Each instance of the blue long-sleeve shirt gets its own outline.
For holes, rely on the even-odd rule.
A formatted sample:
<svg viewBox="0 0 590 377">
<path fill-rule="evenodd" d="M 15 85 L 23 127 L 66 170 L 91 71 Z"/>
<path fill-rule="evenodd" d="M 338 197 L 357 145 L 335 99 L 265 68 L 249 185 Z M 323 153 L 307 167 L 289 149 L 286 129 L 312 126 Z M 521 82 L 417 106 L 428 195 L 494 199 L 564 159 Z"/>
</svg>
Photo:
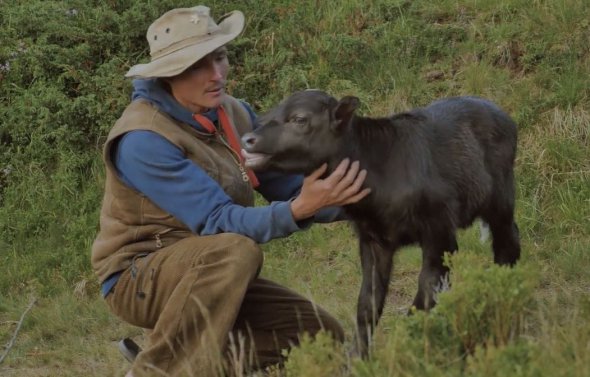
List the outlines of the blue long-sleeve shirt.
<svg viewBox="0 0 590 377">
<path fill-rule="evenodd" d="M 322 210 L 313 219 L 297 223 L 293 219 L 288 200 L 296 196 L 301 188 L 303 177 L 299 175 L 287 175 L 273 172 L 257 174 L 260 184 L 257 190 L 271 203 L 267 206 L 257 207 L 244 207 L 234 204 L 217 182 L 207 175 L 205 171 L 186 157 L 180 149 L 160 135 L 150 131 L 136 130 L 122 136 L 112 150 L 112 159 L 120 177 L 126 185 L 144 194 L 157 205 L 180 220 L 195 234 L 205 235 L 229 232 L 245 235 L 260 243 L 266 242 L 274 238 L 283 237 L 310 225 L 312 221 L 321 222 L 335 221 L 342 218 L 340 208 L 330 208 Z M 202 130 L 189 111 L 181 106 L 154 80 L 135 80 L 133 99 L 145 98 L 173 117 Z M 118 273 L 103 282 L 102 291 L 105 296 L 118 280 Z M 217 125 L 217 113 L 213 111 L 204 114 Z M 255 115 L 249 106 L 244 103 L 254 123 Z"/>
</svg>

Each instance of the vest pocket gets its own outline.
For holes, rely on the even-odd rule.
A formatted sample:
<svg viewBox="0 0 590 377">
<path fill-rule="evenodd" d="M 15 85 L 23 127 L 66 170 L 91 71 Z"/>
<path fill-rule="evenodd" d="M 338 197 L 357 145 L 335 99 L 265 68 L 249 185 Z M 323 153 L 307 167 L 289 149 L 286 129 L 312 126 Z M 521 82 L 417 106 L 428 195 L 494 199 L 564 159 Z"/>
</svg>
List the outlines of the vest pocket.
<svg viewBox="0 0 590 377">
<path fill-rule="evenodd" d="M 136 280 L 136 288 L 135 297 L 138 299 L 144 299 L 151 294 L 156 272 L 155 268 L 149 266 L 149 258 L 151 257 L 151 253 L 140 253 L 133 257 L 130 270 L 131 279 Z"/>
</svg>

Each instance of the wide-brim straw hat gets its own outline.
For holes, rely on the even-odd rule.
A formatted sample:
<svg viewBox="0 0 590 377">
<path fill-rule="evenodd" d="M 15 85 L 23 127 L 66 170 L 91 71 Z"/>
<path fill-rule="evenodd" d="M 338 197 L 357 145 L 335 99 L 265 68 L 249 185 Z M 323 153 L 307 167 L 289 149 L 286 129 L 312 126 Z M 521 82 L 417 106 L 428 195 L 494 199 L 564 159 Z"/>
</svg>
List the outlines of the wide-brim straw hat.
<svg viewBox="0 0 590 377">
<path fill-rule="evenodd" d="M 148 29 L 146 36 L 149 44 L 151 59 L 149 63 L 135 65 L 126 73 L 125 77 L 142 78 L 171 77 L 179 74 L 205 56 L 234 39 L 242 32 L 245 22 L 243 13 L 239 11 L 234 11 L 224 16 L 218 24 L 209 16 L 209 8 L 205 6 L 197 6 L 190 8 L 178 8 L 169 11 L 152 23 Z"/>
</svg>

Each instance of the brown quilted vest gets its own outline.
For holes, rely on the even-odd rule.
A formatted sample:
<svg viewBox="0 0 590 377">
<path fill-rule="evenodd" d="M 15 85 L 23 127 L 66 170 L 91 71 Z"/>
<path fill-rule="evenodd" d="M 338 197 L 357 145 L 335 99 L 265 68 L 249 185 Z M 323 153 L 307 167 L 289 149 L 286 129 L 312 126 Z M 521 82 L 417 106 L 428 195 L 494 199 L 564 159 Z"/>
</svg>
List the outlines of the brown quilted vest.
<svg viewBox="0 0 590 377">
<path fill-rule="evenodd" d="M 125 133 L 135 130 L 149 130 L 157 133 L 181 149 L 187 157 L 204 170 L 217 181 L 234 202 L 243 206 L 252 206 L 254 202 L 254 194 L 250 183 L 243 179 L 235 155 L 219 135 L 215 136 L 200 132 L 190 125 L 175 120 L 145 100 L 136 100 L 128 106 L 109 133 L 103 152 L 103 157 L 106 167 L 106 176 L 105 189 L 100 216 L 100 230 L 93 244 L 91 260 L 94 271 L 102 283 L 110 274 L 128 268 L 133 257 L 139 253 L 152 252 L 193 234 L 186 226 L 170 214 L 161 209 L 140 192 L 130 188 L 119 179 L 111 158 L 111 151 L 114 141 Z M 239 136 L 252 129 L 251 120 L 249 114 L 239 101 L 227 95 L 222 104 Z"/>
</svg>

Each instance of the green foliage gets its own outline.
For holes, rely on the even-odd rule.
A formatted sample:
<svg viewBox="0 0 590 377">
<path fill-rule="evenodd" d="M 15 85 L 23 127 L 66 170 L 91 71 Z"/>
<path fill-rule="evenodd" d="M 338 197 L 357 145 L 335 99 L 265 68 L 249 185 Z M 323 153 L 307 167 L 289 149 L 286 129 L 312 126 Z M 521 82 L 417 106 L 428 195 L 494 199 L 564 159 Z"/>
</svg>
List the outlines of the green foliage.
<svg viewBox="0 0 590 377">
<path fill-rule="evenodd" d="M 285 364 L 284 373 L 286 377 L 308 376 L 327 377 L 339 375 L 344 368 L 346 359 L 343 351 L 330 335 L 321 331 L 313 339 L 306 333 L 302 338 L 300 347 L 294 348 L 288 354 L 288 358 Z"/>
<path fill-rule="evenodd" d="M 466 375 L 475 377 L 510 376 L 520 377 L 521 376 L 543 376 L 542 371 L 534 367 L 531 362 L 540 351 L 538 346 L 529 342 L 522 341 L 518 341 L 503 347 L 498 347 L 491 345 L 487 347 L 478 347 L 475 351 L 473 357 L 469 358 L 466 367 Z"/>
<path fill-rule="evenodd" d="M 474 369 L 473 375 L 477 375 L 484 365 L 495 363 L 502 366 L 495 375 L 502 376 L 502 372 L 515 371 L 515 365 L 529 362 L 531 353 L 536 352 L 537 347 L 529 343 L 523 335 L 527 321 L 534 309 L 534 289 L 538 287 L 538 281 L 533 266 L 520 264 L 513 268 L 503 267 L 483 262 L 478 254 L 466 251 L 450 258 L 451 277 L 450 282 L 452 289 L 439 293 L 437 306 L 428 313 L 415 311 L 409 316 L 385 317 L 381 326 L 386 334 L 377 332 L 369 361 L 352 360 L 352 375 L 361 377 L 372 376 L 422 375 L 429 376 L 454 376 L 464 370 Z M 299 347 L 291 352 L 287 366 L 287 375 L 310 376 L 347 375 L 342 372 L 336 373 L 344 364 L 342 350 L 327 338 L 321 337 L 313 342 L 306 338 Z M 506 366 L 502 364 L 508 361 L 512 362 Z"/>
<path fill-rule="evenodd" d="M 513 268 L 491 264 L 484 269 L 480 258 L 469 253 L 462 253 L 450 260 L 452 290 L 440 293 L 439 302 L 433 311 L 448 318 L 449 324 L 452 331 L 459 339 L 464 350 L 472 353 L 478 345 L 491 346 L 502 346 L 507 344 L 522 333 L 523 319 L 531 311 L 533 302 L 533 292 L 537 285 L 537 281 L 534 277 L 532 268 L 521 263 Z"/>
</svg>

